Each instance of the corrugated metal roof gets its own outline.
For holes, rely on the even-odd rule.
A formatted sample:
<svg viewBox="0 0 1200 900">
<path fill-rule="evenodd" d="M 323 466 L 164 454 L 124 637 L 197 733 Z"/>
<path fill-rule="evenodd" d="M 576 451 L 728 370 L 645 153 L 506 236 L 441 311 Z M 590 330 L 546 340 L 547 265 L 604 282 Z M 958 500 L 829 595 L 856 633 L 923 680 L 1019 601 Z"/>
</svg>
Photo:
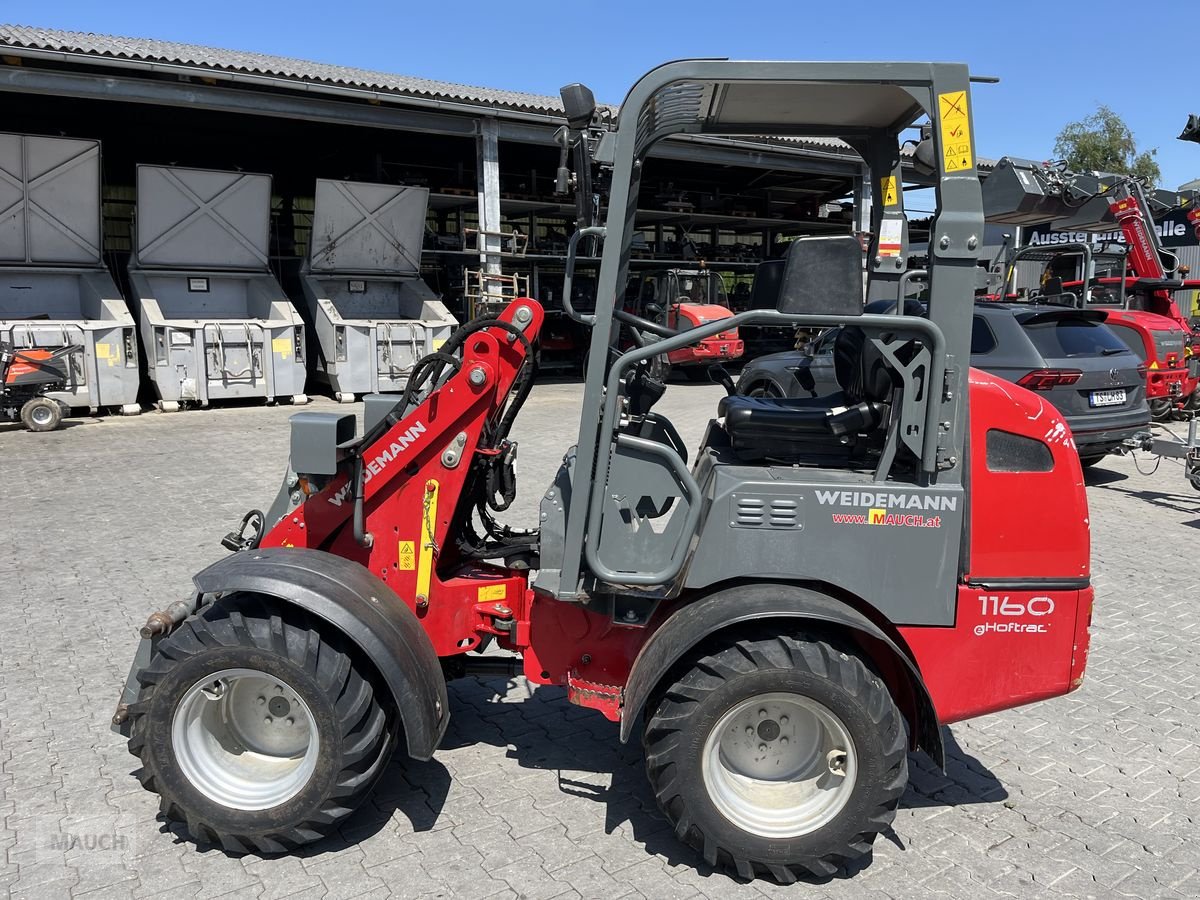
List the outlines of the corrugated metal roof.
<svg viewBox="0 0 1200 900">
<path fill-rule="evenodd" d="M 407 95 L 449 100 L 543 114 L 561 114 L 562 108 L 559 98 L 518 92 L 485 88 L 262 54 L 150 39 L 58 30 L 16 25 L 0 25 L 0 45 L 16 49 L 29 49 L 152 63 L 161 63 L 335 85 Z"/>
<path fill-rule="evenodd" d="M 558 97 L 466 85 L 251 52 L 143 38 L 68 31 L 0 23 L 0 49 L 50 52 L 161 65 L 170 65 L 328 85 L 511 110 L 521 113 L 560 116 L 564 110 Z M 857 155 L 842 140 L 824 137 L 796 137 L 764 139 L 768 142 L 798 145 L 824 151 Z M 986 171 L 994 168 L 994 161 L 980 158 L 977 165 Z M 911 156 L 910 147 L 901 152 Z"/>
</svg>

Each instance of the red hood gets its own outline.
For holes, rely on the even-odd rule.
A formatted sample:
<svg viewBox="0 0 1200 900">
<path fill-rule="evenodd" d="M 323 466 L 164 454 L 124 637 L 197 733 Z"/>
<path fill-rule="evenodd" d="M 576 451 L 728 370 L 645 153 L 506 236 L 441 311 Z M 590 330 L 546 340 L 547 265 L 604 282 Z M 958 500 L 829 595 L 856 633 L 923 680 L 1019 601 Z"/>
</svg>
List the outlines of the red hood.
<svg viewBox="0 0 1200 900">
<path fill-rule="evenodd" d="M 688 320 L 694 326 L 722 319 L 731 318 L 734 314 L 725 307 L 714 304 L 681 303 L 676 307 L 677 315 Z"/>
<path fill-rule="evenodd" d="M 1174 319 L 1154 313 L 1141 310 L 1129 310 L 1109 309 L 1100 311 L 1107 313 L 1105 321 L 1120 322 L 1126 322 L 1152 331 L 1185 331 Z"/>
</svg>

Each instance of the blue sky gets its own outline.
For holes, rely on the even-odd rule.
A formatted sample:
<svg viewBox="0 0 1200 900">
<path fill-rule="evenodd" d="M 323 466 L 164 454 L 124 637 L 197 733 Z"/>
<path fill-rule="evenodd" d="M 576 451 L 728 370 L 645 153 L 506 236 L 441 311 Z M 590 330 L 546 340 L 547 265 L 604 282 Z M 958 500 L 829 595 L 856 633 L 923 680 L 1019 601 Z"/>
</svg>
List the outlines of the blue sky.
<svg viewBox="0 0 1200 900">
<path fill-rule="evenodd" d="M 1196 54 L 1191 50 L 1196 0 L 1143 0 L 1141 11 L 1152 12 L 1153 27 L 1141 28 L 1136 4 L 1106 0 L 983 3 L 940 0 L 919 3 L 837 2 L 654 2 L 629 3 L 539 2 L 323 2 L 125 2 L 4 0 L 0 18 L 10 23 L 148 37 L 256 51 L 473 84 L 551 94 L 568 81 L 585 81 L 601 100 L 615 102 L 641 73 L 666 59 L 695 56 L 777 59 L 933 59 L 967 62 L 975 73 L 1000 76 L 999 86 L 976 85 L 974 100 L 978 153 L 1048 159 L 1060 127 L 1106 103 L 1127 121 L 1141 148 L 1157 148 L 1166 188 L 1200 176 L 1200 146 L 1174 140 L 1191 112 L 1200 112 Z"/>
</svg>

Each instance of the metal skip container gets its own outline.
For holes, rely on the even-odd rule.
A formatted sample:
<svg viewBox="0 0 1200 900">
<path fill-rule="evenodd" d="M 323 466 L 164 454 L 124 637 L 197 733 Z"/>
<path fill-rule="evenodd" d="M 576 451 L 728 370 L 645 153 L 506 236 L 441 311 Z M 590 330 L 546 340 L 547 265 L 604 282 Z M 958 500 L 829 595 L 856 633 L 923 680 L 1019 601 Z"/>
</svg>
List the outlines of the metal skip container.
<svg viewBox="0 0 1200 900">
<path fill-rule="evenodd" d="M 79 348 L 67 355 L 67 384 L 65 390 L 50 395 L 73 408 L 114 408 L 126 414 L 136 414 L 139 376 L 134 320 L 102 259 L 100 143 L 96 141 L 0 133 L 0 342 L 18 348 Z"/>
<path fill-rule="evenodd" d="M 339 401 L 352 402 L 357 394 L 403 390 L 416 360 L 440 347 L 458 323 L 419 275 L 429 191 L 425 188 L 318 179 L 316 183 L 312 234 L 309 254 L 301 273 L 305 299 L 321 352 L 316 363 L 316 378 L 326 382 Z"/>
<path fill-rule="evenodd" d="M 263 397 L 271 400 L 287 396 L 297 403 L 305 403 L 305 338 L 302 320 L 268 266 L 271 177 L 257 174 L 141 165 L 137 169 L 136 239 L 129 265 L 129 278 L 150 377 L 164 412 L 226 399 Z"/>
</svg>

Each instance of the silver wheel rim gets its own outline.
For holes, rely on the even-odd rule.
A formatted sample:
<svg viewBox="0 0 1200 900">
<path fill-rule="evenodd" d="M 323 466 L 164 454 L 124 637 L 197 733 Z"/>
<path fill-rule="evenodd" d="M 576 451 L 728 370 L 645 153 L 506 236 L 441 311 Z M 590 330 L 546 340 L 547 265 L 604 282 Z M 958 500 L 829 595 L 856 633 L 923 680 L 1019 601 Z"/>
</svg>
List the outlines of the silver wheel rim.
<svg viewBox="0 0 1200 900">
<path fill-rule="evenodd" d="M 857 775 L 857 757 L 853 741 L 840 719 L 824 705 L 798 694 L 781 692 L 758 695 L 740 702 L 723 715 L 707 736 L 702 757 L 702 773 L 707 794 L 718 811 L 738 828 L 762 837 L 783 840 L 811 833 L 828 824 L 843 809 L 853 792 Z"/>
<path fill-rule="evenodd" d="M 253 669 L 227 669 L 213 673 L 187 690 L 176 710 L 172 726 L 172 745 L 179 768 L 192 785 L 209 799 L 229 808 L 250 811 L 272 808 L 286 802 L 302 790 L 315 770 L 319 749 L 319 735 L 308 706 L 287 682 Z"/>
<path fill-rule="evenodd" d="M 31 418 L 34 423 L 38 425 L 47 425 L 52 421 L 53 417 L 52 411 L 49 407 L 42 405 L 38 405 L 33 408 L 31 412 Z"/>
</svg>

